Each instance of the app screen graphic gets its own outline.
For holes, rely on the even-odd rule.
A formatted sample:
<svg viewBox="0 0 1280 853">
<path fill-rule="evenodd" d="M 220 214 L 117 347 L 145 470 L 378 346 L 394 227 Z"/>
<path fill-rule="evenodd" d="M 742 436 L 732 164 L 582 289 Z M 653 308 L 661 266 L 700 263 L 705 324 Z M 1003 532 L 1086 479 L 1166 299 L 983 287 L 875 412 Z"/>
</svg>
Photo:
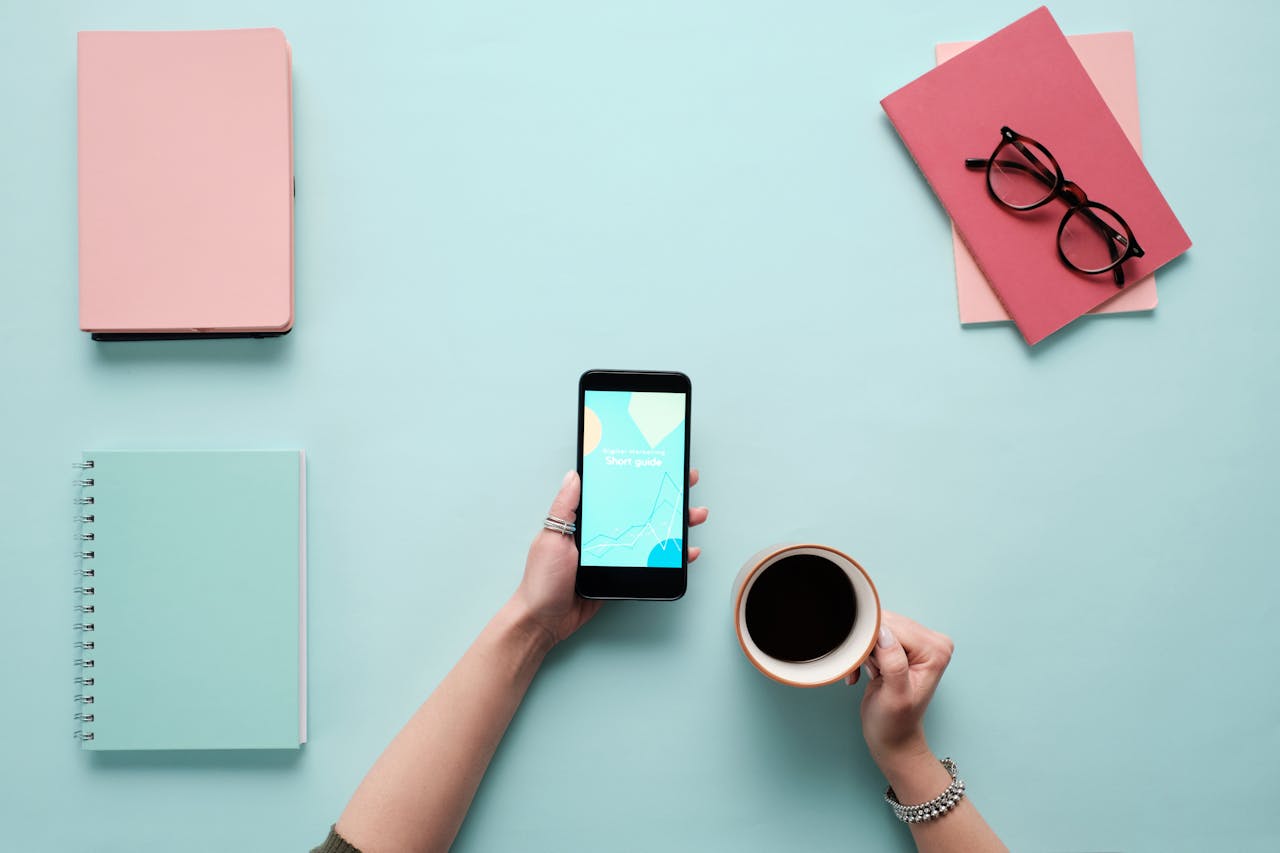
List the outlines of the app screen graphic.
<svg viewBox="0 0 1280 853">
<path fill-rule="evenodd" d="M 681 567 L 683 562 L 685 417 L 686 396 L 681 393 L 586 390 L 584 395 L 583 438 L 583 495 L 580 539 L 583 565 L 630 567 Z"/>
</svg>

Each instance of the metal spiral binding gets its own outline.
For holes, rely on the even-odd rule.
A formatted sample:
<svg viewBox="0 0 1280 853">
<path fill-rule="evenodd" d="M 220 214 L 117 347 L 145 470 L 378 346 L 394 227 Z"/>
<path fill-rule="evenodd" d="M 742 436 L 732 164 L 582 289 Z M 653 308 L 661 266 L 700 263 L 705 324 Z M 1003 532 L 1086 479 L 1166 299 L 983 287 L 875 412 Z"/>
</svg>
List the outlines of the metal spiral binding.
<svg viewBox="0 0 1280 853">
<path fill-rule="evenodd" d="M 80 691 L 75 695 L 75 701 L 79 706 L 92 705 L 96 697 L 86 689 L 93 687 L 96 679 L 92 673 L 96 661 L 90 654 L 95 648 L 95 640 L 85 640 L 85 635 L 95 630 L 94 622 L 75 622 L 74 629 L 79 636 L 73 645 L 82 655 L 73 661 L 78 673 L 74 680 Z M 75 572 L 77 583 L 73 591 L 78 600 L 74 608 L 78 616 L 94 614 L 96 609 L 94 604 L 85 601 L 96 594 L 95 586 L 85 584 L 84 579 L 95 577 L 95 569 L 86 567 L 87 563 L 81 562 Z M 75 712 L 74 718 L 79 727 L 74 732 L 74 738 L 82 743 L 94 740 L 94 731 L 86 730 L 85 725 L 93 722 L 96 714 L 83 710 Z M 94 532 L 85 527 L 95 522 L 95 514 L 82 511 L 75 516 L 74 521 L 80 528 L 75 538 L 79 542 L 92 542 L 96 539 Z M 95 486 L 95 479 L 91 477 L 81 477 L 73 480 L 73 485 L 82 492 L 73 501 L 78 506 L 92 506 L 96 502 L 93 496 L 84 494 L 84 490 Z M 89 561 L 95 558 L 94 550 L 76 550 L 74 556 L 79 561 Z M 82 471 L 95 468 L 95 463 L 91 459 L 72 464 L 74 468 Z"/>
</svg>

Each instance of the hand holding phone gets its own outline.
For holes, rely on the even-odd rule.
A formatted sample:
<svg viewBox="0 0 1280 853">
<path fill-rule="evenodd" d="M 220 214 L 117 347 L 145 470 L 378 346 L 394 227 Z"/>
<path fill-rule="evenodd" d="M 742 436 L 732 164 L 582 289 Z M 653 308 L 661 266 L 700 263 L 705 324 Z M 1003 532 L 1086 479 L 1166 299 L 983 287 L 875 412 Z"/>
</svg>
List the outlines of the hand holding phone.
<svg viewBox="0 0 1280 853">
<path fill-rule="evenodd" d="M 522 579 L 514 597 L 524 609 L 525 613 L 556 642 L 564 640 L 594 616 L 604 601 L 597 599 L 585 599 L 575 592 L 575 583 L 578 566 L 578 552 L 573 538 L 543 527 L 535 536 L 530 548 Z M 575 521 L 580 498 L 580 478 L 576 472 L 569 471 L 550 507 L 548 515 Z M 688 513 L 689 528 L 698 526 L 708 520 L 708 507 L 691 507 Z M 692 564 L 699 558 L 701 547 L 687 547 L 688 562 Z M 700 472 L 692 467 L 689 472 L 689 484 L 691 488 L 698 484 Z"/>
<path fill-rule="evenodd" d="M 673 600 L 683 596 L 687 583 L 688 547 L 688 513 L 691 382 L 685 374 L 672 372 L 588 371 L 579 380 L 578 472 L 583 483 L 575 537 L 579 551 L 576 590 L 581 597 Z"/>
</svg>

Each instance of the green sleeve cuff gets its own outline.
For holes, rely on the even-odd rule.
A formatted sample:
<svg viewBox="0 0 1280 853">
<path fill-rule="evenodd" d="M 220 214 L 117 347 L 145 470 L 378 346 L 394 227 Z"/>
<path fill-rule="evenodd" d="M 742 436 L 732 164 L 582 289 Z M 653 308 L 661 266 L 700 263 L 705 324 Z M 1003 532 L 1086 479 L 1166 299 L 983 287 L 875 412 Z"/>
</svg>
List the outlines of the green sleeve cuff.
<svg viewBox="0 0 1280 853">
<path fill-rule="evenodd" d="M 311 853 L 360 853 L 359 849 L 353 846 L 338 834 L 336 830 L 336 826 L 332 826 L 328 836 L 323 844 L 312 849 Z"/>
</svg>

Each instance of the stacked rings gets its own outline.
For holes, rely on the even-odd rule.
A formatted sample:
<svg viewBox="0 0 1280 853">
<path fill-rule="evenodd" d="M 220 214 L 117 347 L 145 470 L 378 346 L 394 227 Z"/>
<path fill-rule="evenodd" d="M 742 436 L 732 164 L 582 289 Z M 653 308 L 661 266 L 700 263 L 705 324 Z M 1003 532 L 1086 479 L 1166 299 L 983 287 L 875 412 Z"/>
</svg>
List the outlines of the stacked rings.
<svg viewBox="0 0 1280 853">
<path fill-rule="evenodd" d="M 573 535 L 576 531 L 576 525 L 572 522 L 565 520 L 553 515 L 548 515 L 544 521 L 543 526 L 547 529 L 566 535 Z"/>
</svg>

